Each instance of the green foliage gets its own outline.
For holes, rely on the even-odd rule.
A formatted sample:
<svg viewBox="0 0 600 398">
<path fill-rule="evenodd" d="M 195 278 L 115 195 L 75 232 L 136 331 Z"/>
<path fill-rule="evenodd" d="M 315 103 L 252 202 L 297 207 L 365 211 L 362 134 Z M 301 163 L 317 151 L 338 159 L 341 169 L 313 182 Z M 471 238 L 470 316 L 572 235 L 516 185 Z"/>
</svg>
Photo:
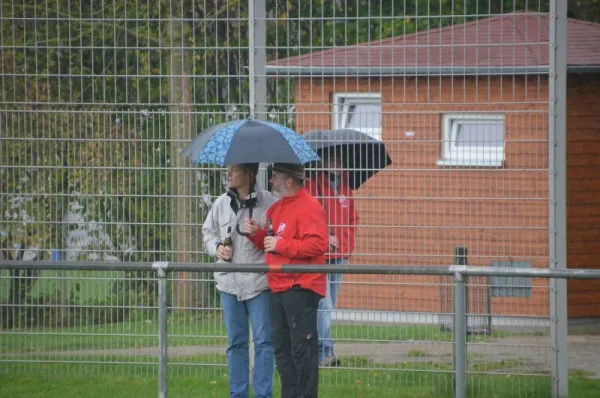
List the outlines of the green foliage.
<svg viewBox="0 0 600 398">
<path fill-rule="evenodd" d="M 79 299 L 79 285 L 76 284 L 75 289 L 71 290 L 68 300 L 64 303 L 60 300 L 61 294 L 57 290 L 38 296 L 32 296 L 24 297 L 23 301 L 18 302 L 16 307 L 2 306 L 1 321 L 0 327 L 7 329 L 58 328 L 71 327 L 78 325 L 99 325 L 117 322 L 122 322 L 129 319 L 133 301 L 140 305 L 148 305 L 146 301 L 137 300 L 133 297 L 128 297 L 128 293 L 116 293 L 102 299 L 89 298 L 82 304 Z"/>
</svg>

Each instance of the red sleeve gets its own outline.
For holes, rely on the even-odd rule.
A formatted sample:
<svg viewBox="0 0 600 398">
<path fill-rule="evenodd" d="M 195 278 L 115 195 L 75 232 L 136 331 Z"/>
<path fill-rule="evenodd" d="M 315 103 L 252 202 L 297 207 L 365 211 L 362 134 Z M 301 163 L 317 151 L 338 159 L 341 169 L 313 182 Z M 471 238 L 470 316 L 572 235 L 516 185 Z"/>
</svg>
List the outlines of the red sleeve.
<svg viewBox="0 0 600 398">
<path fill-rule="evenodd" d="M 257 249 L 264 251 L 264 240 L 267 234 L 266 233 L 265 229 L 259 229 L 255 234 L 251 236 L 247 236 L 247 237 L 254 245 Z"/>
<path fill-rule="evenodd" d="M 310 258 L 324 255 L 328 250 L 328 230 L 325 216 L 322 210 L 311 206 L 312 208 L 298 216 L 298 227 L 300 238 L 282 238 L 277 241 L 276 251 L 282 255 L 289 258 Z"/>
</svg>

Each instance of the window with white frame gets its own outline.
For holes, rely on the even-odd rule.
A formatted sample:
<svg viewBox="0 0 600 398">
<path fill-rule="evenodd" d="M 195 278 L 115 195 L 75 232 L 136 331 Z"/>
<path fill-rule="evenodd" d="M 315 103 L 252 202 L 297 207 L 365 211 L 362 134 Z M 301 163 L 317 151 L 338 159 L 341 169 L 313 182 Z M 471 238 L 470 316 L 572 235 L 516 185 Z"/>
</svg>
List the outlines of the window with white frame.
<svg viewBox="0 0 600 398">
<path fill-rule="evenodd" d="M 345 128 L 357 130 L 369 135 L 376 139 L 381 140 L 382 121 L 381 114 L 382 109 L 381 104 L 381 96 L 377 93 L 342 93 L 340 94 L 334 94 L 333 121 L 333 125 L 334 129 L 340 129 Z"/>
<path fill-rule="evenodd" d="M 458 113 L 456 114 L 444 114 L 442 122 L 443 154 L 441 159 L 437 163 L 442 166 L 476 166 L 501 167 L 504 160 L 505 134 L 504 114 L 476 113 Z"/>
</svg>

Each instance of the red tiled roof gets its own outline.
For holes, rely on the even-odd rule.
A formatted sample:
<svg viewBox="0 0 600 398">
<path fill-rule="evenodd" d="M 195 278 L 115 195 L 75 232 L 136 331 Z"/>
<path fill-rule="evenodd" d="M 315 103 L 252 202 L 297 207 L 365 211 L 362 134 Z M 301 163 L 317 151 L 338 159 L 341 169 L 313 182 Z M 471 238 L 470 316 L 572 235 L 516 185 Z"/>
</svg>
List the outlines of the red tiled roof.
<svg viewBox="0 0 600 398">
<path fill-rule="evenodd" d="M 283 70 L 289 67 L 311 68 L 362 67 L 375 68 L 398 67 L 402 68 L 453 67 L 485 68 L 496 67 L 544 67 L 549 65 L 549 19 L 547 14 L 535 14 L 518 12 L 430 30 L 361 44 L 315 52 L 273 61 L 269 63 L 268 69 Z M 568 18 L 567 29 L 568 66 L 591 66 L 600 65 L 600 24 L 592 23 Z"/>
</svg>

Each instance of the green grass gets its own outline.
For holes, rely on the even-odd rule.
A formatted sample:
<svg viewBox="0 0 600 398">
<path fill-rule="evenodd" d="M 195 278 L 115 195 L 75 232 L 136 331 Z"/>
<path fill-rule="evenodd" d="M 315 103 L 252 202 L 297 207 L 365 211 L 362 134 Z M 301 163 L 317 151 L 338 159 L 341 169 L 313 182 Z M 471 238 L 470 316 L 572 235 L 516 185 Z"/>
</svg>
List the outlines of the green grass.
<svg viewBox="0 0 600 398">
<path fill-rule="evenodd" d="M 453 341 L 452 332 L 445 331 L 441 331 L 439 326 L 435 325 L 415 325 L 398 327 L 397 325 L 373 325 L 343 324 L 339 324 L 332 327 L 332 337 L 339 342 L 344 342 L 344 340 L 350 340 L 363 343 L 379 343 L 389 341 L 406 341 L 410 340 L 436 342 L 449 342 Z M 476 335 L 467 337 L 469 342 L 474 341 L 481 342 L 510 336 L 515 334 L 510 332 L 501 330 L 494 330 L 491 335 Z"/>
<path fill-rule="evenodd" d="M 157 396 L 157 380 L 153 377 L 112 377 L 108 376 L 88 377 L 20 377 L 12 375 L 8 375 L 4 377 L 0 376 L 0 395 L 7 397 L 53 398 L 76 397 L 104 398 L 108 396 L 112 398 L 153 397 Z M 404 388 L 399 396 L 398 389 L 387 386 L 374 386 L 356 379 L 355 383 L 348 385 L 329 385 L 322 383 L 319 389 L 319 396 L 332 398 L 341 397 L 345 398 L 356 397 L 423 397 L 440 396 L 430 388 L 424 387 Z M 228 397 L 228 384 L 226 376 L 213 377 L 209 379 L 189 376 L 183 376 L 171 381 L 168 388 L 169 396 L 182 398 L 189 397 Z M 274 387 L 274 397 L 280 396 L 280 387 L 277 381 Z M 451 397 L 450 393 L 442 396 Z"/>
<path fill-rule="evenodd" d="M 395 325 L 369 325 L 347 324 L 337 324 L 332 327 L 332 336 L 336 341 L 341 342 L 348 340 L 364 343 L 379 343 L 389 341 L 405 341 L 409 340 L 422 341 L 452 341 L 452 332 L 442 332 L 438 326 L 424 325 L 415 325 L 399 327 Z"/>
<path fill-rule="evenodd" d="M 21 352 L 73 350 L 81 350 L 85 349 L 94 350 L 148 347 L 158 346 L 158 334 L 159 326 L 155 318 L 135 321 L 97 325 L 84 325 L 67 328 L 31 328 L 26 330 L 12 329 L 0 331 L 0 351 L 5 352 Z M 170 318 L 168 322 L 169 346 L 208 346 L 221 345 L 226 344 L 226 334 L 224 326 L 220 319 L 195 318 L 179 319 Z"/>
<path fill-rule="evenodd" d="M 127 348 L 153 347 L 158 345 L 158 323 L 154 313 L 141 311 L 133 316 L 139 320 L 126 322 L 58 328 L 48 328 L 38 327 L 26 329 L 9 329 L 0 331 L 0 353 L 48 351 L 122 349 Z M 442 332 L 439 327 L 430 325 L 403 326 L 338 324 L 333 326 L 332 335 L 338 343 L 383 343 L 393 341 L 409 341 L 448 342 L 452 341 L 452 333 Z M 226 332 L 220 316 L 216 311 L 216 315 L 195 317 L 171 316 L 168 321 L 169 347 L 182 346 L 213 346 L 226 344 Z M 500 331 L 488 338 L 499 338 L 509 334 Z"/>
<path fill-rule="evenodd" d="M 527 365 L 527 361 L 519 359 L 509 359 L 505 360 L 477 363 L 472 365 L 471 369 L 475 372 L 491 372 L 501 370 L 515 371 L 513 370 Z"/>
<path fill-rule="evenodd" d="M 157 395 L 157 365 L 110 364 L 42 363 L 0 364 L 0 397 L 36 397 L 53 398 L 76 397 L 149 397 Z M 444 369 L 436 371 L 434 364 L 422 364 L 422 368 L 408 371 L 401 365 L 377 364 L 360 357 L 343 358 L 342 365 L 369 366 L 368 370 L 357 370 L 328 369 L 320 371 L 319 397 L 345 397 L 430 397 L 441 398 L 452 397 L 452 375 Z M 223 397 L 228 395 L 228 385 L 223 356 L 203 356 L 186 358 L 187 366 L 171 365 L 169 369 L 169 397 Z M 500 397 L 515 398 L 520 397 L 544 398 L 550 396 L 550 379 L 546 376 L 492 376 L 468 375 L 468 397 Z M 570 397 L 589 398 L 600 396 L 600 380 L 573 378 L 569 381 Z M 280 396 L 280 386 L 275 376 L 274 396 Z M 125 362 L 131 360 L 123 357 L 113 359 Z M 205 366 L 191 366 L 200 363 L 210 364 Z M 82 357 L 69 360 L 87 360 Z M 222 365 L 216 367 L 211 361 Z"/>
<path fill-rule="evenodd" d="M 595 373 L 590 371 L 578 369 L 574 369 L 569 371 L 569 377 L 577 379 L 585 379 L 591 376 L 595 376 Z"/>
<path fill-rule="evenodd" d="M 427 356 L 427 352 L 423 350 L 415 349 L 408 351 L 407 356 L 407 357 L 411 358 L 412 357 L 425 357 Z"/>
</svg>

